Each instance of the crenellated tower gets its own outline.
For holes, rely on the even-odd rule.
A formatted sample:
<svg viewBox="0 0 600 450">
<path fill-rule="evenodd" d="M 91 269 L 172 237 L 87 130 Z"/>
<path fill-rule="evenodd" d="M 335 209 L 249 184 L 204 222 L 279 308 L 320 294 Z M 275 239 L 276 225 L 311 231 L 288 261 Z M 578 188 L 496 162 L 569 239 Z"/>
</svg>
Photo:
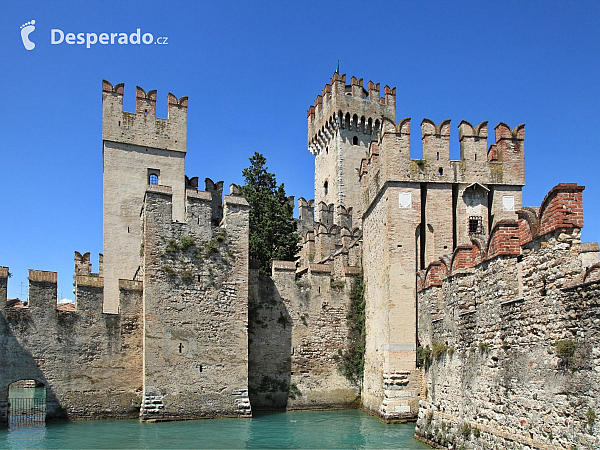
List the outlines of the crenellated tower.
<svg viewBox="0 0 600 450">
<path fill-rule="evenodd" d="M 173 219 L 179 221 L 184 221 L 185 169 L 185 159 L 187 140 L 187 97 L 176 98 L 173 94 L 168 93 L 168 118 L 156 118 L 156 90 L 146 92 L 138 86 L 136 90 L 136 113 L 123 112 L 124 83 L 114 85 L 103 79 L 102 97 L 103 101 L 103 164 L 104 276 L 105 280 L 104 301 L 104 311 L 108 313 L 118 313 L 119 279 L 133 279 L 139 267 L 141 234 L 139 214 L 146 189 L 150 184 L 171 186 L 173 190 Z"/>
<path fill-rule="evenodd" d="M 355 220 L 359 220 L 364 208 L 358 173 L 361 160 L 371 141 L 376 138 L 384 120 L 395 121 L 395 103 L 396 89 L 385 86 L 384 90 L 385 96 L 380 98 L 380 83 L 368 82 L 368 90 L 363 87 L 363 80 L 352 77 L 350 83 L 346 85 L 346 76 L 336 72 L 307 112 L 308 130 L 308 149 L 315 157 L 315 205 L 322 203 L 336 207 L 341 205 L 347 208 L 353 208 Z M 317 216 L 314 220 L 321 222 L 321 217 Z"/>
</svg>

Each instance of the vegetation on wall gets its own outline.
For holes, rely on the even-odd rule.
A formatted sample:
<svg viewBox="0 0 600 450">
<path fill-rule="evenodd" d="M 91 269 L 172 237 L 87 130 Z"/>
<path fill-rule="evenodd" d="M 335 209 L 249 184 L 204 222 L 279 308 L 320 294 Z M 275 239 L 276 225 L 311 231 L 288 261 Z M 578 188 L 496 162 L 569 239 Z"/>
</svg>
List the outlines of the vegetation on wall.
<svg viewBox="0 0 600 450">
<path fill-rule="evenodd" d="M 360 387 L 364 372 L 364 360 L 366 341 L 365 310 L 365 286 L 363 276 L 361 274 L 357 278 L 350 297 L 351 302 L 349 311 L 347 316 L 348 324 L 348 346 L 345 352 L 340 359 L 340 364 L 342 372 L 347 379 L 355 383 Z"/>
<path fill-rule="evenodd" d="M 297 227 L 293 217 L 294 206 L 287 198 L 283 183 L 278 185 L 274 174 L 267 172 L 266 159 L 262 154 L 255 152 L 250 159 L 251 166 L 242 171 L 246 184 L 240 188 L 242 193 L 250 205 L 249 224 L 250 231 L 249 242 L 249 248 L 250 258 L 258 260 L 260 264 L 260 273 L 267 276 L 271 274 L 271 265 L 273 260 L 295 261 L 299 248 L 299 237 L 296 231 Z"/>
</svg>

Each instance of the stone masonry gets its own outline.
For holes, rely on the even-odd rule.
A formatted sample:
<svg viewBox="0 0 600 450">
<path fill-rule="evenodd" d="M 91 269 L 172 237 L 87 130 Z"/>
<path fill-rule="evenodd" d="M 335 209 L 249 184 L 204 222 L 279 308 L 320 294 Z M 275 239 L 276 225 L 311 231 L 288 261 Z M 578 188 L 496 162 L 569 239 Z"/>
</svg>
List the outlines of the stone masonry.
<svg viewBox="0 0 600 450">
<path fill-rule="evenodd" d="M 442 448 L 493 449 L 592 449 L 600 446 L 598 423 L 595 418 L 600 404 L 598 309 L 600 302 L 600 265 L 598 261 L 598 245 L 580 243 L 580 230 L 583 225 L 581 186 L 561 183 L 550 192 L 540 208 L 528 208 L 518 212 L 519 221 L 501 223 L 496 227 L 487 247 L 480 248 L 476 242 L 456 250 L 452 256 L 433 263 L 419 274 L 419 339 L 427 355 L 422 362 L 426 382 L 417 424 L 417 435 Z"/>
</svg>

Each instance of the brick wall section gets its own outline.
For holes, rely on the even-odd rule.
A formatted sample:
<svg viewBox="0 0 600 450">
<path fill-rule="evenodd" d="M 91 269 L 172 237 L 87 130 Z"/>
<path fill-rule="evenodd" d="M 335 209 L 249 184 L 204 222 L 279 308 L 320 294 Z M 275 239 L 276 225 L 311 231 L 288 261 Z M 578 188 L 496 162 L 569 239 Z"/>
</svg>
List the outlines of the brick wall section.
<svg viewBox="0 0 600 450">
<path fill-rule="evenodd" d="M 502 183 L 509 184 L 521 185 L 525 184 L 524 149 L 524 124 L 519 125 L 511 130 L 505 123 L 501 122 L 495 127 L 496 152 L 498 161 L 504 165 Z"/>
<path fill-rule="evenodd" d="M 452 259 L 451 268 L 451 273 L 458 273 L 465 269 L 470 268 L 474 266 L 473 261 L 473 250 L 472 246 L 461 245 L 457 247 L 454 253 Z"/>
<path fill-rule="evenodd" d="M 487 258 L 490 259 L 500 255 L 519 255 L 521 250 L 519 227 L 518 222 L 514 221 L 501 221 L 495 225 L 490 235 L 487 251 Z"/>
<path fill-rule="evenodd" d="M 444 265 L 441 261 L 433 261 L 428 267 L 426 271 L 425 278 L 425 282 L 424 287 L 426 288 L 432 286 L 442 286 L 442 279 L 447 277 L 447 271 Z"/>
<path fill-rule="evenodd" d="M 574 227 L 579 228 L 583 228 L 583 212 L 582 191 L 586 188 L 572 183 L 561 183 L 553 188 L 546 196 L 540 208 L 540 214 L 538 235 L 543 235 L 559 228 L 570 228 Z"/>
<path fill-rule="evenodd" d="M 36 270 L 29 269 L 29 275 L 28 279 L 31 281 L 38 282 L 57 283 L 57 272 L 53 272 Z"/>
<path fill-rule="evenodd" d="M 568 230 L 579 229 L 583 226 L 582 195 L 584 187 L 573 184 L 559 184 L 548 193 L 540 208 L 525 208 L 518 211 L 518 221 L 512 220 L 500 220 L 494 226 L 489 237 L 486 242 L 477 238 L 472 239 L 472 246 L 464 245 L 459 246 L 452 257 L 451 269 L 446 276 L 454 275 L 463 271 L 472 269 L 482 262 L 500 256 L 515 256 L 522 253 L 521 246 L 531 247 L 531 242 L 546 234 L 559 230 Z M 433 261 L 433 271 L 430 276 L 430 267 L 423 275 L 423 283 L 419 290 L 425 289 L 432 282 L 436 283 L 438 275 L 436 267 L 438 263 Z M 590 256 L 581 256 L 582 260 L 593 260 L 597 255 L 595 244 L 584 244 L 582 254 L 590 253 Z"/>
</svg>

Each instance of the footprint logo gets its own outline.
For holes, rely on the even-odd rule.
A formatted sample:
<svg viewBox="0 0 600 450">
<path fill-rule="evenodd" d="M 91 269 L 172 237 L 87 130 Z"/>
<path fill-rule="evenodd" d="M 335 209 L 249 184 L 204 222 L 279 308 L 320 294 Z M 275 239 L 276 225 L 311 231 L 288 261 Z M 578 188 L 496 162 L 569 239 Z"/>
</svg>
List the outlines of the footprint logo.
<svg viewBox="0 0 600 450">
<path fill-rule="evenodd" d="M 35 29 L 35 20 L 31 20 L 31 21 L 21 25 L 21 35 L 24 47 L 28 50 L 33 50 L 36 44 L 29 40 L 29 36 Z"/>
</svg>

